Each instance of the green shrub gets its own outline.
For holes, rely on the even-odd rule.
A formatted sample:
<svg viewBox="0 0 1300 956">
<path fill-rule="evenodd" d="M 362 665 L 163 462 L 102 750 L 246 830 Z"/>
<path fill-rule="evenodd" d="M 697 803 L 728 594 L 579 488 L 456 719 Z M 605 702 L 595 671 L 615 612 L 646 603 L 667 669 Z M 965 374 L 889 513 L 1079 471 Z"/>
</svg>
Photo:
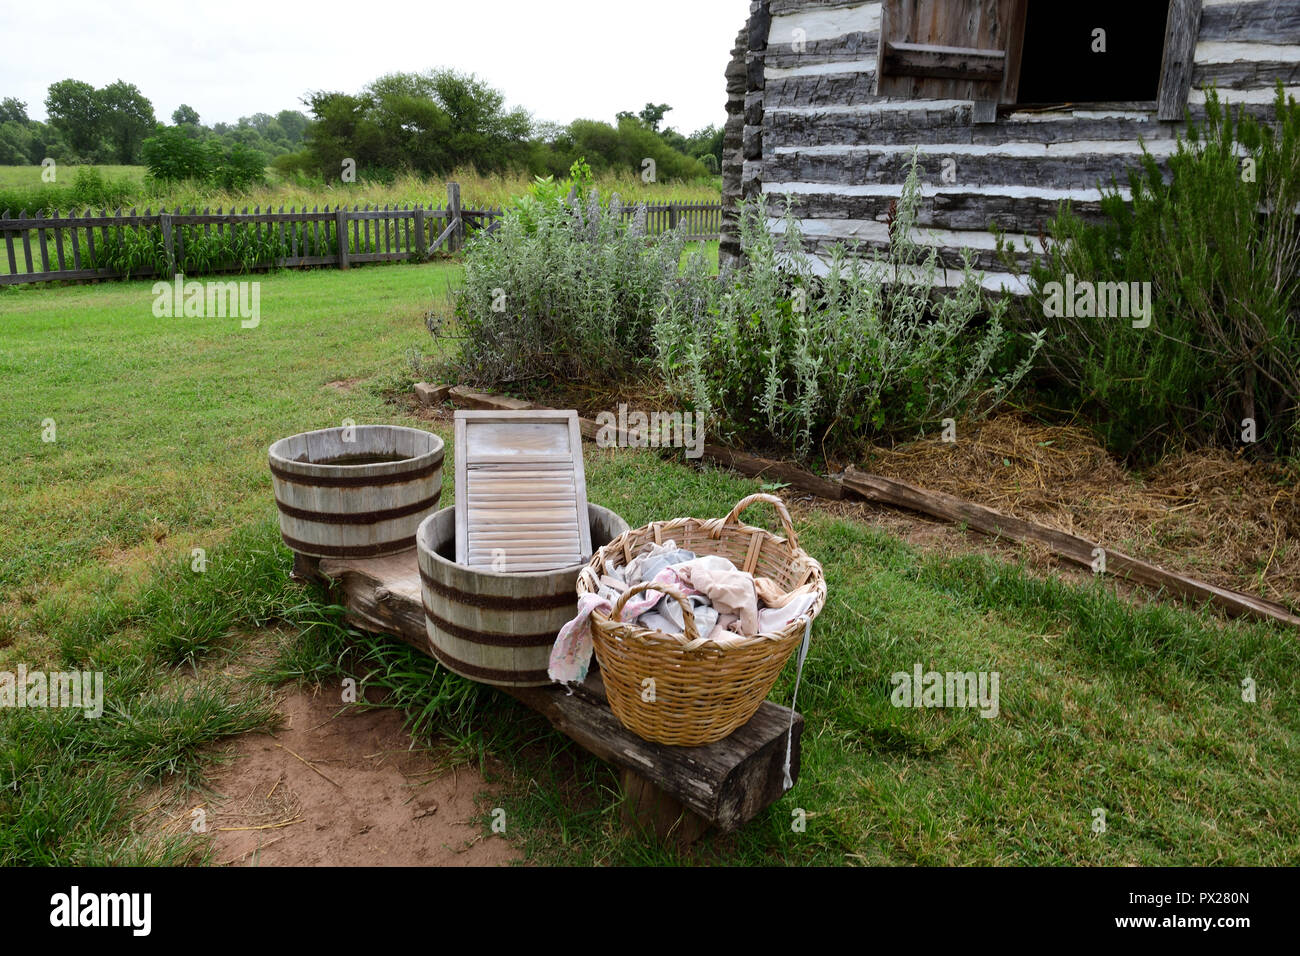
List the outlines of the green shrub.
<svg viewBox="0 0 1300 956">
<path fill-rule="evenodd" d="M 677 276 L 684 243 L 680 233 L 646 237 L 644 208 L 627 224 L 617 196 L 604 205 L 594 190 L 585 203 L 561 201 L 548 183 L 537 190 L 543 196 L 506 210 L 497 234 L 472 239 L 466 256 L 464 285 L 457 295 L 454 326 L 436 325 L 431 331 L 459 339 L 462 347 L 443 372 L 466 383 L 501 384 L 544 379 L 601 383 L 616 381 L 653 368 L 653 329 L 656 311 L 669 297 Z"/>
<path fill-rule="evenodd" d="M 218 162 L 212 174 L 212 181 L 218 188 L 230 192 L 240 192 L 265 182 L 266 158 L 262 153 L 237 143 Z"/>
<path fill-rule="evenodd" d="M 831 248 L 825 277 L 816 277 L 812 258 L 804 251 L 799 225 L 787 207 L 780 230 L 770 228 L 766 198 L 747 204 L 740 215 L 744 262 L 709 295 L 694 299 L 678 295 L 660 314 L 655 333 L 663 377 L 704 415 L 714 430 L 752 444 L 773 444 L 803 460 L 823 449 L 853 450 L 866 440 L 908 435 L 939 427 L 944 418 L 978 417 L 993 409 L 1026 374 L 1041 344 L 1035 337 L 1015 360 L 1013 337 L 1004 326 L 1005 302 L 986 303 L 978 275 L 967 263 L 960 287 L 942 290 L 936 249 L 916 244 L 912 236 L 921 199 L 919 173 L 915 157 L 900 200 L 888 257 L 852 254 L 841 245 Z"/>
<path fill-rule="evenodd" d="M 751 203 L 741 215 L 745 261 L 715 282 L 702 255 L 693 255 L 682 270 L 682 233 L 645 237 L 643 211 L 625 227 L 617 196 L 603 206 L 597 193 L 576 207 L 565 200 L 566 184 L 541 179 L 532 196 L 508 211 L 498 235 L 472 242 L 453 326 L 434 323 L 434 334 L 460 337 L 462 348 L 441 372 L 477 384 L 501 385 L 541 379 L 601 384 L 638 379 L 657 368 L 668 385 L 705 417 L 711 429 L 750 444 L 779 446 L 801 459 L 826 446 L 851 447 L 868 439 L 938 427 L 944 417 L 979 416 L 1000 402 L 1029 369 L 1039 341 L 1014 360 L 1011 334 L 1003 327 L 1005 304 L 986 305 L 979 278 L 968 266 L 961 287 L 941 293 L 937 252 L 910 239 L 921 197 L 915 160 L 901 201 L 891 257 L 851 263 L 841 246 L 832 252 L 829 275 L 818 279 L 788 210 L 781 233 L 769 228 L 766 202 Z"/>
<path fill-rule="evenodd" d="M 173 183 L 183 181 L 203 182 L 227 191 L 241 191 L 264 182 L 266 159 L 263 154 L 237 142 L 226 150 L 217 139 L 198 140 L 180 127 L 164 127 L 142 144 L 142 154 L 150 177 L 158 182 Z"/>
<path fill-rule="evenodd" d="M 221 145 L 215 140 L 202 140 L 195 138 L 179 127 L 164 127 L 142 144 L 142 155 L 150 177 L 161 182 L 173 182 L 187 180 L 210 181 L 221 158 Z"/>
<path fill-rule="evenodd" d="M 1294 99 L 1286 101 L 1279 83 L 1274 124 L 1262 123 L 1238 109 L 1236 118 L 1210 93 L 1204 127 L 1191 123 L 1170 160 L 1168 177 L 1149 154 L 1129 176 L 1131 203 L 1113 188 L 1103 194 L 1104 221 L 1089 225 L 1065 207 L 1050 225 L 1049 257 L 1031 271 L 1032 308 L 1026 323 L 1047 333 L 1045 359 L 1055 383 L 1065 389 L 1068 401 L 1092 418 L 1101 437 L 1113 451 L 1136 460 L 1149 460 L 1176 446 L 1241 445 L 1246 418 L 1255 421 L 1260 448 L 1283 453 L 1297 448 L 1300 398 L 1300 344 L 1296 328 L 1300 237 L 1294 212 L 1300 202 L 1300 112 Z M 1150 327 L 1138 328 L 1123 318 L 1069 318 L 1058 314 L 1050 283 L 1065 283 L 1069 277 L 1090 283 L 1151 282 Z"/>
</svg>

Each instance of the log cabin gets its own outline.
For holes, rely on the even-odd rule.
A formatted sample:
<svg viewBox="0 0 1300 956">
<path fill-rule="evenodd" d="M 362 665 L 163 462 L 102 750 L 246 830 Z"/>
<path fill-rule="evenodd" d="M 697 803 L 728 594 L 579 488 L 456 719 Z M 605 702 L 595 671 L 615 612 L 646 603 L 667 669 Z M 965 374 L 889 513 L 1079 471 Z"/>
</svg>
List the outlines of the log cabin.
<svg viewBox="0 0 1300 956">
<path fill-rule="evenodd" d="M 962 249 L 970 250 L 987 288 L 1024 294 L 1023 268 L 1008 269 L 997 254 L 993 226 L 1022 250 L 1020 267 L 1040 249 L 1046 223 L 1067 199 L 1084 216 L 1098 216 L 1102 185 L 1127 191 L 1127 170 L 1139 163 L 1144 145 L 1158 161 L 1169 157 L 1188 117 L 1204 118 L 1207 89 L 1216 88 L 1221 101 L 1269 117 L 1280 80 L 1289 96 L 1300 92 L 1300 0 L 965 0 L 753 0 L 726 73 L 728 99 L 724 149 L 722 259 L 733 262 L 740 254 L 737 201 L 758 196 L 789 197 L 816 265 L 824 269 L 824 252 L 835 241 L 869 250 L 887 246 L 889 208 L 898 198 L 914 151 L 919 149 L 924 198 L 918 240 L 936 247 L 949 284 L 958 280 Z"/>
</svg>

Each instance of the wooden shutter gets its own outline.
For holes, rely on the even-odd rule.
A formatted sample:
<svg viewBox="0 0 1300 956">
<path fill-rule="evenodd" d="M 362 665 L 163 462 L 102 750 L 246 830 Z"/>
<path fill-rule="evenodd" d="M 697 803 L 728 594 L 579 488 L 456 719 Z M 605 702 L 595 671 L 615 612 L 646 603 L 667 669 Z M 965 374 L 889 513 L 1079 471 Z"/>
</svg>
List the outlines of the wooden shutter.
<svg viewBox="0 0 1300 956">
<path fill-rule="evenodd" d="M 975 101 L 975 122 L 993 122 L 998 103 L 1015 103 L 1028 0 L 884 0 L 882 11 L 881 44 L 878 60 L 878 95 L 908 99 L 963 99 Z"/>
<path fill-rule="evenodd" d="M 576 411 L 471 412 L 459 410 L 455 416 L 456 506 L 456 562 L 464 566 L 510 572 L 542 571 L 568 567 L 587 561 L 592 554 L 581 440 Z"/>
</svg>

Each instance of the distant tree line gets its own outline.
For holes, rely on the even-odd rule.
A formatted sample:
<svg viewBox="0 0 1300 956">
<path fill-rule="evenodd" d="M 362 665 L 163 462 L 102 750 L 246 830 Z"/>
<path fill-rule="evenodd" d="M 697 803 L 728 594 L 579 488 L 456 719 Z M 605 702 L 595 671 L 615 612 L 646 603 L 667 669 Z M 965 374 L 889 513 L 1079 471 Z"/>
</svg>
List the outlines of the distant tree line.
<svg viewBox="0 0 1300 956">
<path fill-rule="evenodd" d="M 145 162 L 145 141 L 166 129 L 175 129 L 193 141 L 212 142 L 225 153 L 238 146 L 246 151 L 260 153 L 266 159 L 301 149 L 309 118 L 300 111 L 284 110 L 274 116 L 263 113 L 241 118 L 235 124 L 217 123 L 210 127 L 201 125 L 198 113 L 186 104 L 174 111 L 172 128 L 158 122 L 151 102 L 136 86 L 120 80 L 101 89 L 73 78 L 50 84 L 45 101 L 48 122 L 30 119 L 25 102 L 14 97 L 0 98 L 0 165 L 38 165 L 47 157 L 66 164 L 108 164 L 137 165 Z"/>
<path fill-rule="evenodd" d="M 421 73 L 392 73 L 379 78 L 355 94 L 329 91 L 313 91 L 304 99 L 312 116 L 303 151 L 279 158 L 274 164 L 284 172 L 299 171 L 334 181 L 353 173 L 360 178 L 382 179 L 404 171 L 437 176 L 468 165 L 486 174 L 515 168 L 536 175 L 564 176 L 576 160 L 584 157 L 596 173 L 625 170 L 669 180 L 691 180 L 718 174 L 721 165 L 722 129 L 711 125 L 689 136 L 660 127 L 671 106 L 649 104 L 639 113 L 619 113 L 614 124 L 582 118 L 567 124 L 537 123 L 523 108 L 506 109 L 503 94 L 478 78 L 452 70 L 433 70 Z"/>
<path fill-rule="evenodd" d="M 0 165 L 40 164 L 47 156 L 64 163 L 145 164 L 154 178 L 207 180 L 225 188 L 240 188 L 260 179 L 268 161 L 283 174 L 333 181 L 388 179 L 404 171 L 437 177 L 469 165 L 486 174 L 508 170 L 563 177 L 577 159 L 585 159 L 595 173 L 627 171 L 658 180 L 694 180 L 718 175 L 721 165 L 723 130 L 712 125 L 688 135 L 664 126 L 669 104 L 647 104 L 639 113 L 619 112 L 614 123 L 580 118 L 567 124 L 538 123 L 522 108 L 507 109 L 503 94 L 473 75 L 446 69 L 383 75 L 356 93 L 314 91 L 303 99 L 310 115 L 291 109 L 204 127 L 196 110 L 185 104 L 173 111 L 171 125 L 157 121 L 152 104 L 134 85 L 119 81 L 100 89 L 72 78 L 51 84 L 45 101 L 48 123 L 30 120 L 24 102 L 12 97 L 0 100 Z"/>
</svg>

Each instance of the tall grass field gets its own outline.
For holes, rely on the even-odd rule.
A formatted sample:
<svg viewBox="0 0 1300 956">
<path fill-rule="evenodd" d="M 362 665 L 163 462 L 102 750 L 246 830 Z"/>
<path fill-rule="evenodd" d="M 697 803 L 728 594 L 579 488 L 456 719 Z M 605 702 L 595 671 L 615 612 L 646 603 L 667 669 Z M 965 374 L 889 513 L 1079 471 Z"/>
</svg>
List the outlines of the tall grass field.
<svg viewBox="0 0 1300 956">
<path fill-rule="evenodd" d="M 86 206 L 123 206 L 180 208 L 273 208 L 417 204 L 446 206 L 448 181 L 461 184 L 463 206 L 474 209 L 502 207 L 529 191 L 533 179 L 521 173 L 485 176 L 472 169 L 459 169 L 439 181 L 412 175 L 397 176 L 391 183 L 369 182 L 323 184 L 283 179 L 268 169 L 268 184 L 241 192 L 225 192 L 203 184 L 169 184 L 149 182 L 144 166 L 56 167 L 54 182 L 44 182 L 40 166 L 0 166 L 0 213 L 7 209 L 12 215 L 54 202 L 61 211 L 83 211 Z M 604 192 L 616 192 L 629 202 L 719 202 L 721 194 L 720 179 L 689 183 L 645 183 L 638 175 L 598 176 L 595 184 Z M 103 203 L 88 193 L 76 194 L 73 188 L 80 170 L 95 170 L 106 186 Z"/>
</svg>

